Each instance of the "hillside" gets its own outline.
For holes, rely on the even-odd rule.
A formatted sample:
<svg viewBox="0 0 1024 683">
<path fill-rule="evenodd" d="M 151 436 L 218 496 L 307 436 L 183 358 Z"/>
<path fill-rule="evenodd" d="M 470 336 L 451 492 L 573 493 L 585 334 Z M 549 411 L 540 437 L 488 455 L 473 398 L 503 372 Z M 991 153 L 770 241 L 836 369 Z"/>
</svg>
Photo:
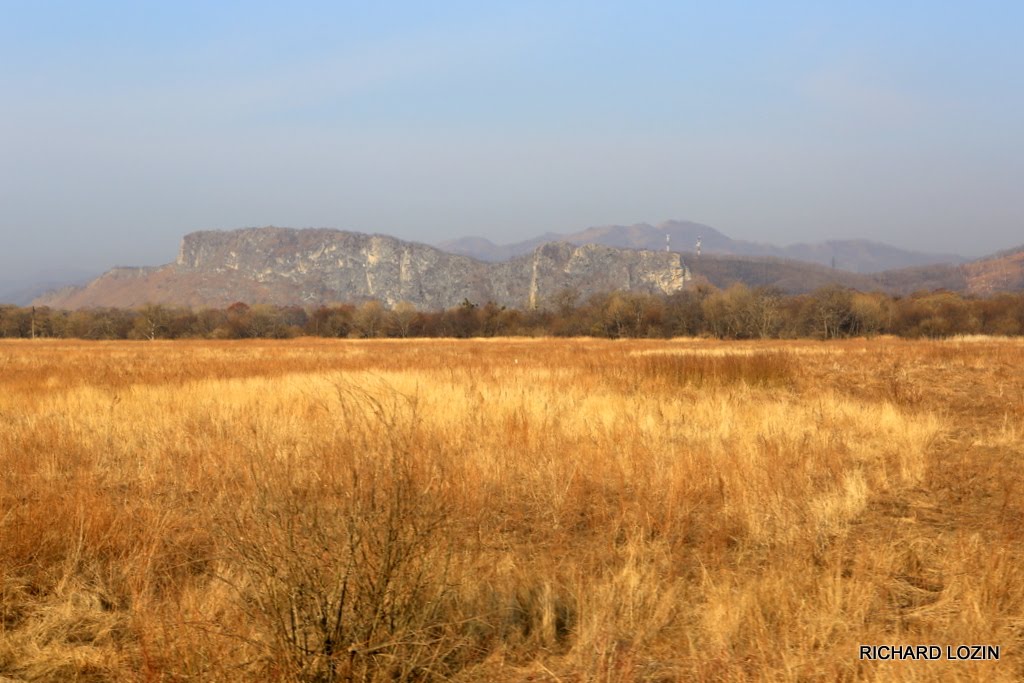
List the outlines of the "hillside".
<svg viewBox="0 0 1024 683">
<path fill-rule="evenodd" d="M 742 283 L 752 287 L 766 286 L 776 288 L 787 294 L 798 294 L 807 293 L 826 285 L 834 283 L 864 291 L 887 289 L 874 277 L 830 268 L 817 264 L 767 257 L 730 256 L 704 253 L 699 259 L 695 255 L 683 254 L 696 280 L 705 280 L 716 287 L 724 289 L 735 283 Z"/>
<path fill-rule="evenodd" d="M 877 290 L 897 295 L 905 295 L 920 291 L 945 290 L 979 296 L 1024 290 L 1024 246 L 962 264 L 937 264 L 897 269 L 871 274 L 859 274 L 794 260 L 706 254 L 697 259 L 694 254 L 683 254 L 696 279 L 701 278 L 722 289 L 738 281 L 751 286 L 770 286 L 790 294 L 806 293 L 831 283 L 863 291 Z"/>
<path fill-rule="evenodd" d="M 115 268 L 83 287 L 62 289 L 39 298 L 36 303 L 58 308 L 133 307 L 155 303 L 193 306 L 227 306 L 234 302 L 308 305 L 376 299 L 392 305 L 403 300 L 423 309 L 448 308 L 467 300 L 520 307 L 535 305 L 562 289 L 573 288 L 585 296 L 601 291 L 620 290 L 660 293 L 676 292 L 683 287 L 683 267 L 679 254 L 618 249 L 597 245 L 575 246 L 565 243 L 548 243 L 535 248 L 531 254 L 500 263 L 487 263 L 420 244 L 385 236 L 320 229 L 255 228 L 221 232 L 213 231 L 193 233 L 184 238 L 176 262 L 155 268 Z"/>
<path fill-rule="evenodd" d="M 1024 290 L 1024 245 L 1012 249 L 1003 251 L 993 255 L 964 265 L 964 270 L 968 290 L 976 294 L 988 294 L 1000 291 Z"/>
<path fill-rule="evenodd" d="M 926 267 L 897 270 L 879 274 L 878 281 L 888 290 L 901 293 L 923 290 L 945 289 L 980 296 L 1024 290 L 1024 246 L 1006 250 L 957 266 L 939 264 Z"/>
</svg>

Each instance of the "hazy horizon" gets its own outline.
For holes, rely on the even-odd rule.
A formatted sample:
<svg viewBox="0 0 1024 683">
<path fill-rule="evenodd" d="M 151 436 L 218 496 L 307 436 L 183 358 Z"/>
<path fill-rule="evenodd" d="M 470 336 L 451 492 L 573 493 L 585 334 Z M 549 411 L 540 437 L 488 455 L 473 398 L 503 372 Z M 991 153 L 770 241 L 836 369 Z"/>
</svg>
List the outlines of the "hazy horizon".
<svg viewBox="0 0 1024 683">
<path fill-rule="evenodd" d="M 708 224 L 735 239 L 784 244 L 835 239 L 867 239 L 909 249 L 977 256 L 1024 243 L 1024 194 L 1016 187 L 1024 169 L 1024 56 L 1016 37 L 1024 8 L 996 1 L 959 7 L 865 3 L 842 7 L 811 4 L 686 6 L 676 3 L 522 3 L 503 8 L 451 2 L 435 8 L 407 2 L 356 8 L 314 2 L 286 8 L 270 3 L 199 3 L 191 0 L 172 4 L 46 2 L 5 6 L 0 31 L 0 237 L 0 281 L 16 280 L 46 269 L 68 267 L 99 272 L 115 265 L 156 265 L 172 260 L 184 233 L 249 226 L 325 227 L 379 233 L 430 243 L 474 234 L 501 244 L 598 225 L 686 220 Z"/>
</svg>

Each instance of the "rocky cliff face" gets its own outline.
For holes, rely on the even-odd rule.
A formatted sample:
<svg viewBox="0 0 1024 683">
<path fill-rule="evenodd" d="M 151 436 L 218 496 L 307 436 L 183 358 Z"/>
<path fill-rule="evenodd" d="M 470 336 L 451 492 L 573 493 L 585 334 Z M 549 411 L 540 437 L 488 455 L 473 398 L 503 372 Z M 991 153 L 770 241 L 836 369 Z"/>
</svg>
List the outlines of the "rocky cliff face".
<svg viewBox="0 0 1024 683">
<path fill-rule="evenodd" d="M 516 307 L 541 305 L 558 291 L 574 287 L 583 297 L 600 291 L 626 290 L 668 294 L 683 288 L 683 265 L 678 254 L 620 249 L 595 245 L 577 247 L 566 243 L 544 244 L 530 254 L 500 263 L 486 263 L 424 245 L 384 236 L 329 230 L 296 230 L 280 228 L 260 228 L 218 232 L 197 232 L 184 237 L 176 262 L 159 268 L 114 269 L 84 287 L 52 293 L 36 303 L 64 308 L 109 306 L 130 307 L 153 303 L 200 306 L 227 306 L 234 302 L 311 305 L 378 299 L 391 306 L 404 300 L 424 309 L 453 307 L 466 299 L 479 303 L 490 301 Z"/>
</svg>

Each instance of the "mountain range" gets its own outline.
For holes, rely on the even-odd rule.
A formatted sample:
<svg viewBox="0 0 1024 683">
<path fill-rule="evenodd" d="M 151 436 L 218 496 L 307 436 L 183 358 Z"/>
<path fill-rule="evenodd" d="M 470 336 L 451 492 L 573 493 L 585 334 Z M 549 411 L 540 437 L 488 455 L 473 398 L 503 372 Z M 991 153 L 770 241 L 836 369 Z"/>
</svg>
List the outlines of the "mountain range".
<svg viewBox="0 0 1024 683">
<path fill-rule="evenodd" d="M 536 241 L 529 252 L 498 261 L 485 260 L 387 236 L 323 229 L 254 228 L 190 233 L 184 237 L 176 261 L 160 267 L 114 268 L 84 286 L 66 287 L 38 297 L 34 303 L 58 308 L 135 307 L 153 303 L 200 307 L 224 307 L 236 302 L 307 306 L 377 299 L 390 306 L 404 301 L 422 309 L 450 308 L 466 301 L 522 307 L 540 306 L 568 288 L 582 298 L 612 290 L 669 294 L 704 284 L 724 288 L 739 281 L 751 286 L 771 286 L 790 294 L 806 293 L 831 283 L 860 290 L 899 294 L 940 289 L 975 295 L 1024 290 L 1024 246 L 970 262 L 915 265 L 869 273 L 781 257 L 668 251 L 620 246 L 622 242 L 651 244 L 653 230 L 662 238 L 697 233 L 713 244 L 752 244 L 732 241 L 702 225 L 675 223 L 660 227 L 642 226 L 596 228 L 581 232 L 619 245 Z M 861 264 L 926 260 L 923 255 L 869 242 L 848 241 L 801 246 L 811 253 L 831 253 L 829 260 L 861 254 Z M 525 242 L 495 249 L 522 250 Z"/>
<path fill-rule="evenodd" d="M 918 252 L 866 240 L 836 240 L 780 246 L 733 239 L 710 226 L 688 221 L 668 221 L 655 225 L 641 223 L 628 226 L 618 225 L 592 227 L 573 233 L 548 233 L 521 242 L 499 245 L 481 237 L 467 237 L 441 242 L 436 246 L 448 252 L 460 254 L 486 261 L 502 261 L 529 253 L 542 243 L 562 241 L 574 244 L 596 244 L 633 249 L 665 250 L 667 236 L 672 250 L 693 251 L 700 239 L 702 253 L 738 256 L 771 257 L 814 263 L 857 273 L 875 273 L 893 269 L 942 263 L 961 264 L 967 259 L 955 254 Z"/>
</svg>

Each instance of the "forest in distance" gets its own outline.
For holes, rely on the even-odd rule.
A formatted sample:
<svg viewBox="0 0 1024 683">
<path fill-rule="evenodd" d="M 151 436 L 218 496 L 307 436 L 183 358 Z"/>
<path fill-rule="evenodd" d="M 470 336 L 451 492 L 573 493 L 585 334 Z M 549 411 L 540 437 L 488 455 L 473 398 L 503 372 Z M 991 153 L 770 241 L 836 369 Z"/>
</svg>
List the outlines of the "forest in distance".
<svg viewBox="0 0 1024 683">
<path fill-rule="evenodd" d="M 811 338 L 829 339 L 890 334 L 907 338 L 938 338 L 969 334 L 1016 336 L 1024 334 L 1024 293 L 1006 293 L 983 297 L 966 297 L 951 291 L 922 292 L 901 297 L 828 286 L 806 295 L 785 295 L 775 289 L 738 284 L 724 290 L 704 286 L 664 296 L 622 292 L 603 293 L 583 300 L 574 290 L 563 290 L 535 310 L 468 301 L 446 310 L 422 311 L 403 301 L 390 307 L 376 300 L 311 307 L 237 303 L 225 308 L 196 309 L 159 305 L 130 309 L 103 308 L 68 311 L 39 307 L 0 306 L 0 338 L 159 339 L 283 339 L 306 336 L 331 338 L 494 337 L 542 337 L 663 338 L 699 336 L 727 339 Z"/>
</svg>

